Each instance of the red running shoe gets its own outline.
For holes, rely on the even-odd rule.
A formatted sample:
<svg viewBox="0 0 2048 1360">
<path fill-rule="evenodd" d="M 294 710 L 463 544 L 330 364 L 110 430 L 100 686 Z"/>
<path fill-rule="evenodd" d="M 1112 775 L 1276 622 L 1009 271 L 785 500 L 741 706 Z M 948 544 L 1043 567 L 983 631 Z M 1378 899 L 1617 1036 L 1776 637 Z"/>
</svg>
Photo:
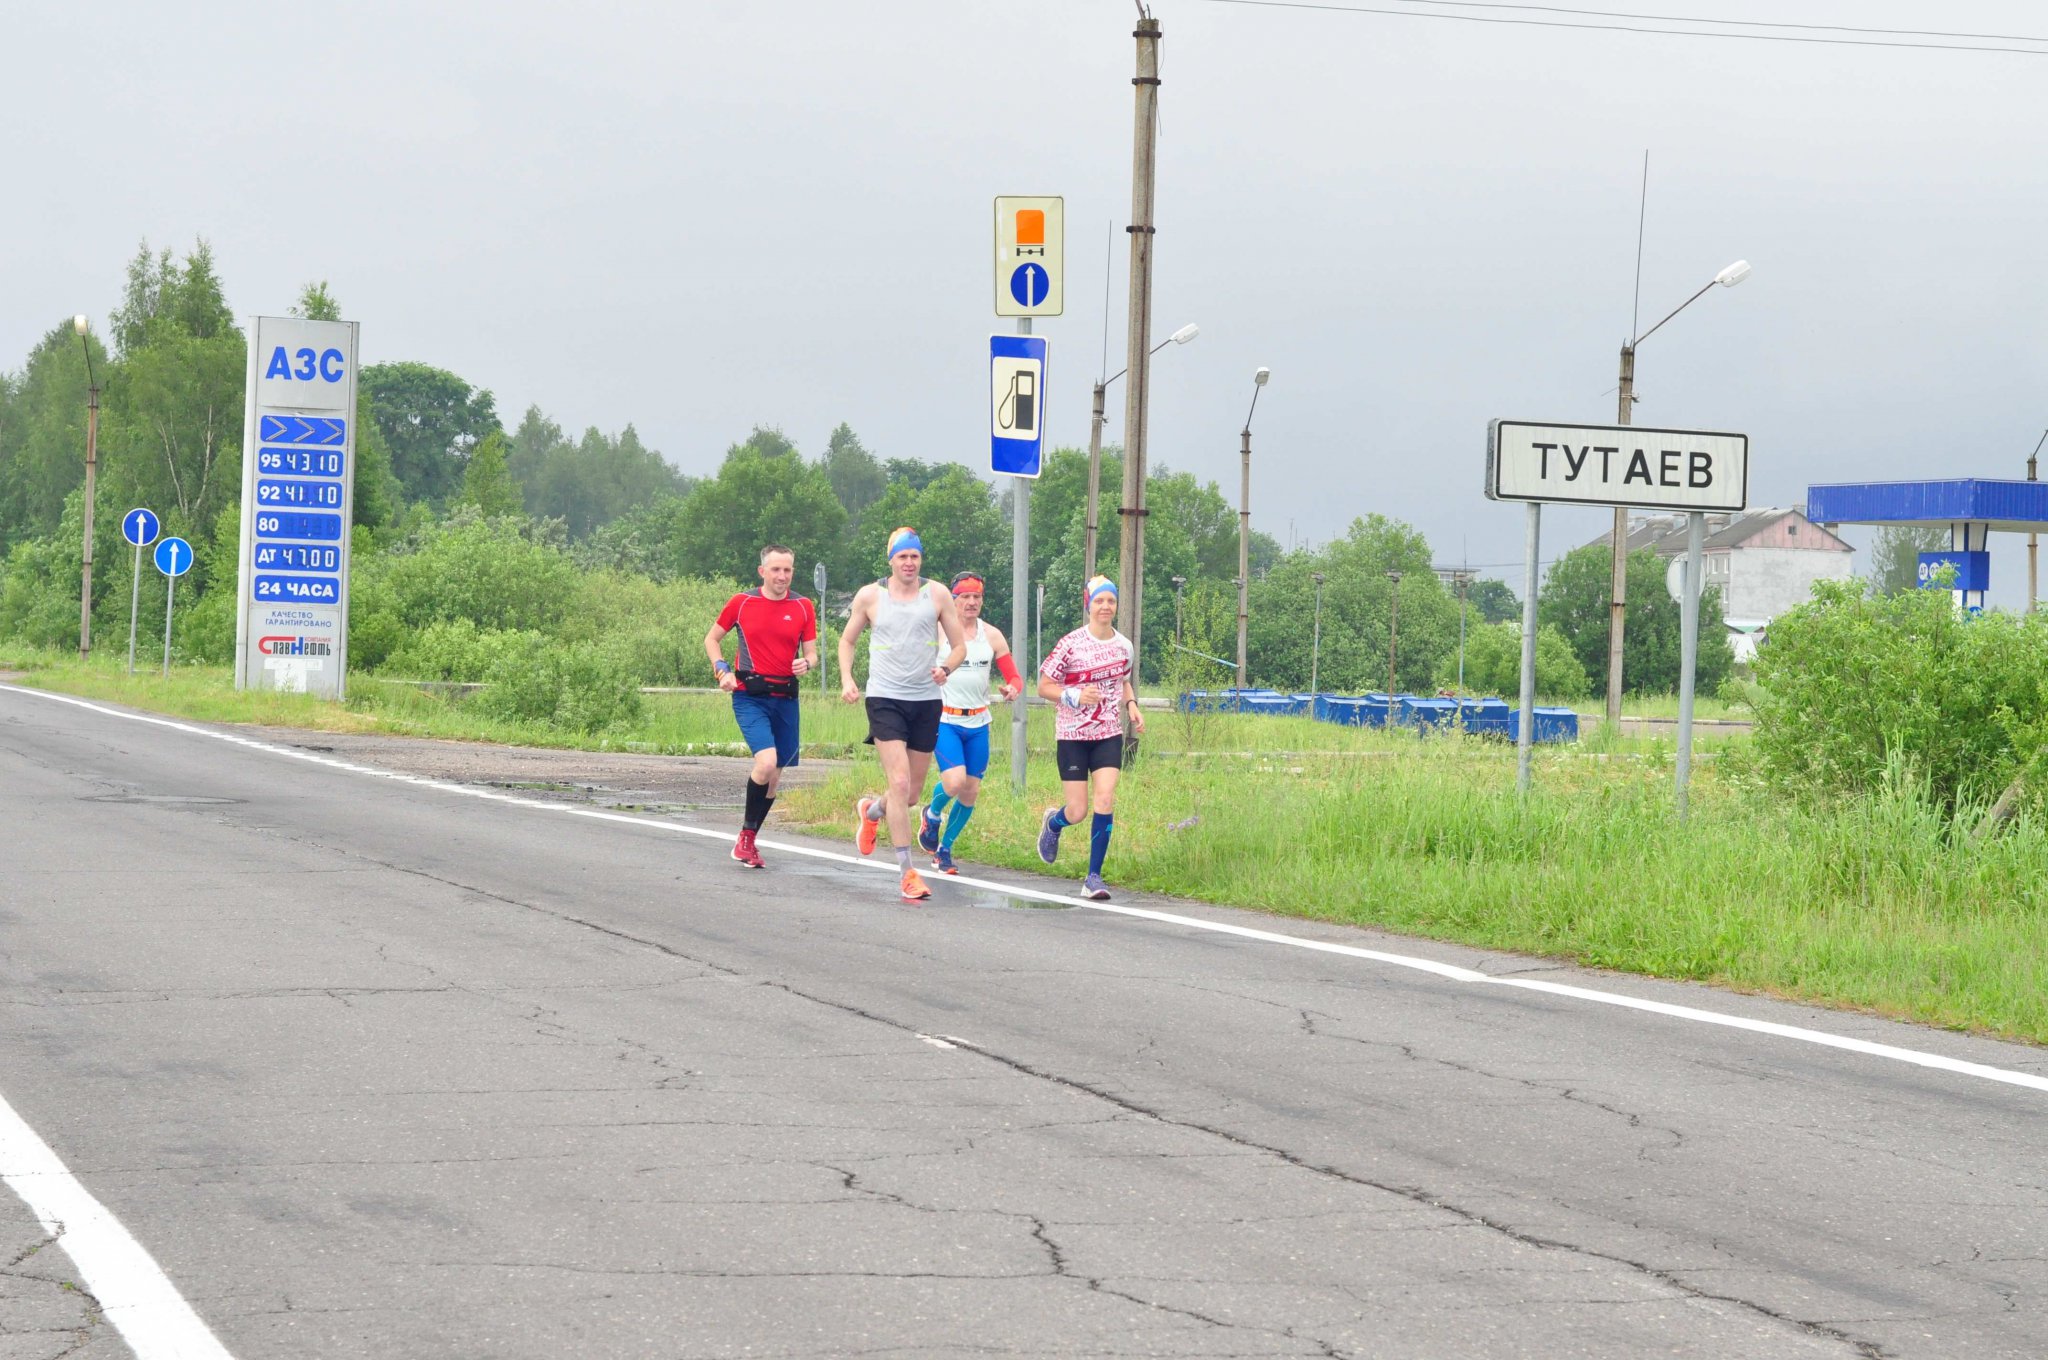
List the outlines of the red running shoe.
<svg viewBox="0 0 2048 1360">
<path fill-rule="evenodd" d="M 753 869 L 760 869 L 765 867 L 756 845 L 756 831 L 744 829 L 740 832 L 732 850 L 732 858 L 744 866 Z"/>
<path fill-rule="evenodd" d="M 858 853 L 863 856 L 871 855 L 877 842 L 879 822 L 868 818 L 868 812 L 877 800 L 869 797 L 862 797 L 856 801 L 856 824 L 855 843 Z"/>
</svg>

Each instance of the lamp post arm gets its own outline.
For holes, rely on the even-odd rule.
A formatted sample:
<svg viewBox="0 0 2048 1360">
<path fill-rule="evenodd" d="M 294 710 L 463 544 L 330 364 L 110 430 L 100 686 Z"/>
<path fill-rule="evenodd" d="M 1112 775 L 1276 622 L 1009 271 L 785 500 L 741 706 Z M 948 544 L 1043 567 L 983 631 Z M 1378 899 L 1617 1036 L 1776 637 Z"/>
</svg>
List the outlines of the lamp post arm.
<svg viewBox="0 0 2048 1360">
<path fill-rule="evenodd" d="M 1630 348 L 1635 348 L 1652 334 L 1715 286 L 1717 280 L 1711 280 L 1704 286 L 1655 325 L 1631 342 Z"/>
<path fill-rule="evenodd" d="M 1129 371 L 1127 366 L 1125 369 L 1120 369 L 1118 373 L 1102 380 L 1100 386 L 1106 388 L 1112 383 L 1123 376 Z M 1156 354 L 1167 345 L 1174 342 L 1174 336 L 1169 336 L 1152 347 L 1149 353 Z"/>
<path fill-rule="evenodd" d="M 1260 388 L 1255 384 L 1253 399 L 1248 411 L 1243 433 L 1248 439 L 1252 416 L 1255 411 Z"/>
</svg>

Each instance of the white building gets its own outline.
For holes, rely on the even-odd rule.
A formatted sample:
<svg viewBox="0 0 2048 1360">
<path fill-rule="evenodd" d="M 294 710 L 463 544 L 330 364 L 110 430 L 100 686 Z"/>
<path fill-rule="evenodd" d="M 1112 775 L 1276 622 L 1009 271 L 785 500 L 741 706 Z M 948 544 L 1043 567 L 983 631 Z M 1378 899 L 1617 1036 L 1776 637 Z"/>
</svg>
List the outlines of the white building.
<svg viewBox="0 0 2048 1360">
<path fill-rule="evenodd" d="M 1815 581 L 1848 579 L 1853 576 L 1853 548 L 1843 540 L 1813 522 L 1796 508 L 1766 507 L 1739 513 L 1707 513 L 1703 574 L 1705 587 L 1718 589 L 1736 660 L 1747 662 L 1770 619 L 1808 600 Z M 1630 515 L 1627 551 L 1649 548 L 1665 561 L 1683 557 L 1687 550 L 1687 517 L 1683 514 Z M 1612 535 L 1604 535 L 1594 542 L 1605 545 Z"/>
</svg>

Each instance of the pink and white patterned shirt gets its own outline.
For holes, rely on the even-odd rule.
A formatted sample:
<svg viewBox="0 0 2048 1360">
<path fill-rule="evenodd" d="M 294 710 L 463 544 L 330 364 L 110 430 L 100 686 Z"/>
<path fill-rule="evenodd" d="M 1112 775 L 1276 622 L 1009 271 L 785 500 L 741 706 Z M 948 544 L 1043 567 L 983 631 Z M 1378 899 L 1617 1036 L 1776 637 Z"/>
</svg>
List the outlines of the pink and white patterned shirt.
<svg viewBox="0 0 2048 1360">
<path fill-rule="evenodd" d="M 1120 712 L 1128 678 L 1132 674 L 1134 655 L 1130 641 L 1119 630 L 1107 639 L 1096 639 L 1085 625 L 1062 637 L 1041 665 L 1041 676 L 1063 686 L 1097 685 L 1103 697 L 1099 703 L 1074 709 L 1062 703 L 1056 709 L 1056 740 L 1099 740 L 1122 735 Z"/>
</svg>

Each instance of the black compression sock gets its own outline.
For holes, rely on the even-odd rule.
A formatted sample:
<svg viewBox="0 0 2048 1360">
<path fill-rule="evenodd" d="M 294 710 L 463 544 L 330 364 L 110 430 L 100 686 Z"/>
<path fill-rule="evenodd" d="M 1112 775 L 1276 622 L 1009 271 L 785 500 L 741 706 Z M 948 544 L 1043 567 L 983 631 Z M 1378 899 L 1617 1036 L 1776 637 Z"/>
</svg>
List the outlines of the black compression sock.
<svg viewBox="0 0 2048 1360">
<path fill-rule="evenodd" d="M 746 787 L 745 817 L 743 825 L 746 830 L 758 831 L 764 822 L 772 801 L 765 785 L 754 781 L 750 777 Z"/>
</svg>

